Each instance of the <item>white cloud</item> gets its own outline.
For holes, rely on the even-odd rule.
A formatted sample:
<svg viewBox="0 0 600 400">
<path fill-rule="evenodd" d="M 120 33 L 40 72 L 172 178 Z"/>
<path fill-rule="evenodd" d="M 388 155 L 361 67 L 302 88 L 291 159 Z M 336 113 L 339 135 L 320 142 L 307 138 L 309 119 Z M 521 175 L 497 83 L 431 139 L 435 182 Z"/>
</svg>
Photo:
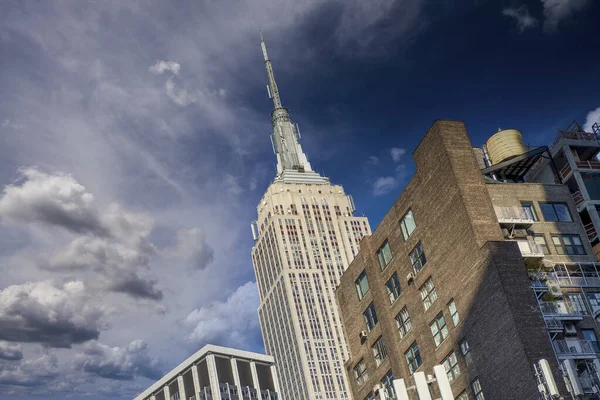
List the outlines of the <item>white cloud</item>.
<svg viewBox="0 0 600 400">
<path fill-rule="evenodd" d="M 142 376 L 154 380 L 159 379 L 162 375 L 162 370 L 159 358 L 151 358 L 148 354 L 148 347 L 147 343 L 141 340 L 134 340 L 125 347 L 112 347 L 96 342 L 90 342 L 84 345 L 83 352 L 76 355 L 74 359 L 75 368 L 86 373 L 95 375 L 106 379 L 119 380 L 132 380 L 137 376 Z"/>
<path fill-rule="evenodd" d="M 406 154 L 406 149 L 402 148 L 397 148 L 395 147 L 390 149 L 390 154 L 392 158 L 393 161 L 397 163 L 397 162 L 401 161 L 402 157 Z"/>
<path fill-rule="evenodd" d="M 594 110 L 590 111 L 587 115 L 585 123 L 582 128 L 587 132 L 593 132 L 593 131 L 592 127 L 594 123 L 596 123 L 600 124 L 600 107 L 599 107 Z"/>
<path fill-rule="evenodd" d="M 0 385 L 28 387 L 32 387 L 44 385 L 58 376 L 59 372 L 57 358 L 55 354 L 47 354 L 35 359 L 24 361 L 16 366 L 9 364 L 0 365 Z"/>
<path fill-rule="evenodd" d="M 200 346 L 209 343 L 244 349 L 248 349 L 252 343 L 252 334 L 258 330 L 258 320 L 257 311 L 259 304 L 259 297 L 255 282 L 248 282 L 238 289 L 223 302 L 214 302 L 193 311 L 184 319 L 183 325 L 191 330 L 185 339 L 190 343 Z"/>
<path fill-rule="evenodd" d="M 23 353 L 22 346 L 11 343 L 4 341 L 0 341 L 0 359 L 9 360 L 19 360 L 23 358 Z"/>
<path fill-rule="evenodd" d="M 193 103 L 197 102 L 197 99 L 192 95 L 188 93 L 186 89 L 178 88 L 175 84 L 172 79 L 168 79 L 165 85 L 167 96 L 174 102 L 180 106 L 186 106 Z"/>
<path fill-rule="evenodd" d="M 177 232 L 177 243 L 175 247 L 166 249 L 164 254 L 168 257 L 174 257 L 183 259 L 189 262 L 191 267 L 199 270 L 204 269 L 213 261 L 214 255 L 214 251 L 207 241 L 206 235 L 198 228 L 194 228 L 190 229 L 185 229 Z"/>
<path fill-rule="evenodd" d="M 158 75 L 162 75 L 166 70 L 176 75 L 178 74 L 181 67 L 179 63 L 171 61 L 167 61 L 159 60 L 153 65 L 148 69 L 152 72 Z"/>
<path fill-rule="evenodd" d="M 51 347 L 68 348 L 73 344 L 82 343 L 98 337 L 101 330 L 107 327 L 105 320 L 108 310 L 89 295 L 83 282 L 74 280 L 65 281 L 50 281 L 30 282 L 20 285 L 12 285 L 0 291 L 0 340 L 15 342 L 25 342 L 40 343 Z"/>
<path fill-rule="evenodd" d="M 588 0 L 541 0 L 543 7 L 543 12 L 545 17 L 544 24 L 544 29 L 549 32 L 555 32 L 560 22 L 570 17 L 577 12 L 582 11 L 591 2 Z"/>
<path fill-rule="evenodd" d="M 523 5 L 519 7 L 506 8 L 502 10 L 502 14 L 509 17 L 514 18 L 517 24 L 517 29 L 521 32 L 525 31 L 528 28 L 534 27 L 540 22 L 534 17 L 530 15 L 527 5 Z"/>
<path fill-rule="evenodd" d="M 381 177 L 377 178 L 373 184 L 372 190 L 374 196 L 380 196 L 388 193 L 395 189 L 399 187 L 399 181 L 395 177 L 391 176 Z"/>
</svg>

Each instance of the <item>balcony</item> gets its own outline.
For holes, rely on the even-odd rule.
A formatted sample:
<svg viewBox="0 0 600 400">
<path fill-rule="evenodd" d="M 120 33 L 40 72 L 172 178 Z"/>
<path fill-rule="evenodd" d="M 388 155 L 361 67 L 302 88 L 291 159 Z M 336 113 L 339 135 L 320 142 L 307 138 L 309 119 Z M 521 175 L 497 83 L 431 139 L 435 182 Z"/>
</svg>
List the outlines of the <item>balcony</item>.
<svg viewBox="0 0 600 400">
<path fill-rule="evenodd" d="M 535 242 L 526 240 L 518 240 L 517 243 L 523 257 L 535 257 L 539 258 L 544 257 L 544 253 L 541 247 L 536 244 Z"/>
<path fill-rule="evenodd" d="M 580 205 L 584 202 L 584 198 L 580 190 L 578 190 L 573 193 L 572 194 L 573 199 L 578 209 L 578 211 L 582 211 L 579 208 Z"/>
<path fill-rule="evenodd" d="M 566 355 L 583 356 L 587 355 L 594 356 L 600 351 L 599 345 L 597 341 L 577 340 L 554 340 L 553 343 L 556 353 L 560 355 Z"/>
<path fill-rule="evenodd" d="M 552 272 L 547 273 L 547 279 L 550 281 L 555 281 L 562 287 L 600 287 L 600 274 L 599 272 L 600 264 L 596 263 L 561 263 L 552 265 Z"/>
<path fill-rule="evenodd" d="M 588 224 L 584 225 L 584 228 L 588 237 L 591 243 L 592 242 L 598 237 L 596 230 L 592 222 Z"/>
<path fill-rule="evenodd" d="M 582 316 L 587 314 L 585 310 L 581 308 L 581 304 L 574 303 L 570 301 L 566 300 L 559 300 L 555 301 L 539 301 L 541 311 L 544 316 L 551 316 L 556 319 L 565 319 L 565 317 L 575 317 L 575 319 L 581 319 Z"/>
<path fill-rule="evenodd" d="M 494 208 L 497 216 L 498 222 L 502 224 L 521 224 L 530 225 L 535 222 L 535 218 L 530 209 L 525 208 L 518 206 L 495 206 Z"/>
<path fill-rule="evenodd" d="M 598 143 L 597 134 L 580 131 L 560 130 L 557 136 L 552 144 L 550 148 L 551 152 L 562 140 L 570 140 L 586 142 L 593 142 Z"/>
</svg>

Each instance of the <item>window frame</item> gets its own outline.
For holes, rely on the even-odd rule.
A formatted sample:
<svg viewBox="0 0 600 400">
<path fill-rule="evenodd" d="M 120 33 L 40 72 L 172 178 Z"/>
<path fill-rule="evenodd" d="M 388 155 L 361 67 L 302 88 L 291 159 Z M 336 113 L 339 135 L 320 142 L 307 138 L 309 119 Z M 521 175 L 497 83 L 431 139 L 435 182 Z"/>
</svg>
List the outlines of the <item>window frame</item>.
<svg viewBox="0 0 600 400">
<path fill-rule="evenodd" d="M 460 324 L 460 316 L 454 298 L 452 298 L 447 304 L 449 312 L 450 313 L 452 322 L 455 327 L 459 324 Z M 451 309 L 454 308 L 454 311 Z"/>
<path fill-rule="evenodd" d="M 485 400 L 483 393 L 482 387 L 478 377 L 471 381 L 470 385 L 476 400 Z"/>
<path fill-rule="evenodd" d="M 551 252 L 546 239 L 545 235 L 542 233 L 535 233 L 533 236 L 533 240 L 536 245 L 542 249 L 544 255 L 551 255 Z M 543 243 L 543 244 L 537 243 L 539 242 L 535 239 L 542 239 Z"/>
<path fill-rule="evenodd" d="M 433 280 L 430 275 L 419 289 L 421 296 L 422 302 L 426 311 L 437 301 L 438 297 Z M 430 282 L 431 286 L 430 291 L 426 288 Z M 423 288 L 427 290 L 426 294 L 424 294 Z M 429 303 L 428 305 L 425 303 Z M 430 298 L 435 297 L 432 299 Z"/>
<path fill-rule="evenodd" d="M 378 323 L 378 319 L 374 304 L 372 301 L 363 312 L 363 315 L 367 329 L 368 332 L 371 332 L 375 327 Z M 369 322 L 371 322 L 373 326 L 369 327 L 369 326 Z M 367 312 L 369 312 L 369 316 L 367 318 Z"/>
<path fill-rule="evenodd" d="M 390 299 L 390 304 L 394 304 L 397 299 L 399 298 L 402 293 L 402 291 L 397 273 L 398 272 L 394 272 L 385 284 L 388 295 L 389 301 Z M 391 282 L 395 279 L 395 282 Z"/>
<path fill-rule="evenodd" d="M 586 250 L 580 235 L 576 234 L 551 234 L 552 242 L 555 248 L 557 255 L 575 256 L 582 255 L 587 255 Z M 569 238 L 571 242 L 568 246 L 565 243 L 565 237 Z M 568 248 L 572 248 L 574 252 L 572 254 L 568 252 Z M 575 244 L 573 239 L 577 239 L 580 244 Z M 580 247 L 582 253 L 577 252 Z M 558 239 L 559 243 L 556 242 Z"/>
<path fill-rule="evenodd" d="M 354 373 L 354 377 L 359 387 L 363 385 L 368 379 L 368 373 L 366 364 L 364 358 L 362 358 L 353 368 Z M 361 374 L 358 370 L 359 366 L 363 366 Z"/>
<path fill-rule="evenodd" d="M 563 202 L 539 202 L 539 206 L 543 217 L 545 222 L 574 222 L 573 217 L 570 209 L 567 203 Z M 569 218 L 568 220 L 561 220 L 560 214 L 558 212 L 556 207 L 557 205 L 564 206 Z M 552 211 L 554 216 L 549 219 L 547 214 L 545 211 L 545 207 L 548 206 L 552 207 Z M 550 211 L 547 208 L 546 211 Z"/>
<path fill-rule="evenodd" d="M 363 299 L 366 294 L 367 292 L 368 294 L 369 288 L 368 277 L 366 273 L 366 270 L 363 270 L 359 275 L 355 282 L 356 287 L 359 300 L 359 301 Z M 363 277 L 366 282 L 366 289 L 363 293 L 362 288 L 358 282 L 362 282 Z"/>
<path fill-rule="evenodd" d="M 383 271 L 384 271 L 390 263 L 393 258 L 393 253 L 392 255 L 390 244 L 389 246 L 389 241 L 386 239 L 376 252 L 378 261 L 382 272 Z M 389 258 L 390 259 L 386 260 L 385 253 L 384 249 L 387 248 L 389 254 Z"/>
<path fill-rule="evenodd" d="M 417 342 L 415 340 L 409 347 L 407 351 L 404 352 L 405 358 L 408 365 L 410 374 L 413 375 L 420 367 L 423 363 L 418 346 Z M 412 360 L 413 361 L 409 361 L 409 354 Z M 416 362 L 416 368 L 413 364 L 413 362 Z"/>
<path fill-rule="evenodd" d="M 386 346 L 382 336 L 379 336 L 379 337 L 374 343 L 371 347 L 375 361 L 376 367 L 379 367 L 384 361 L 387 358 L 388 354 Z"/>
<path fill-rule="evenodd" d="M 415 246 L 409 253 L 409 258 L 411 262 L 412 268 L 415 274 L 419 273 L 424 267 L 427 263 L 427 259 L 425 255 L 421 240 Z M 419 265 L 417 269 L 417 264 Z"/>
<path fill-rule="evenodd" d="M 459 346 L 461 354 L 467 366 L 471 365 L 472 361 L 472 355 L 471 351 L 470 346 L 466 337 L 459 341 Z"/>
<path fill-rule="evenodd" d="M 456 354 L 453 349 L 444 359 L 441 364 L 444 366 L 449 381 L 452 382 L 458 378 L 461 374 L 460 368 Z M 450 364 L 453 359 L 454 363 Z"/>
<path fill-rule="evenodd" d="M 440 346 L 443 342 L 449 335 L 449 329 L 444 316 L 441 311 L 433 320 L 429 325 L 430 326 L 430 330 L 432 334 L 436 348 Z"/>
<path fill-rule="evenodd" d="M 417 226 L 416 223 L 412 209 L 409 208 L 405 214 L 401 217 L 400 222 L 401 231 L 403 239 L 406 242 L 408 239 L 416 229 Z M 409 214 L 410 214 L 413 224 L 412 231 L 411 229 L 409 233 L 409 230 L 406 223 L 406 219 Z"/>
<path fill-rule="evenodd" d="M 384 389 L 386 393 L 386 398 L 391 400 L 393 399 L 397 399 L 397 398 L 393 384 L 394 377 L 391 368 L 384 376 L 380 381 L 380 382 Z"/>
<path fill-rule="evenodd" d="M 404 306 L 396 316 L 395 318 L 399 334 L 401 339 L 402 339 L 409 333 L 412 328 L 412 323 L 410 315 L 408 311 L 407 306 Z M 403 318 L 403 312 L 406 316 L 406 319 Z"/>
</svg>

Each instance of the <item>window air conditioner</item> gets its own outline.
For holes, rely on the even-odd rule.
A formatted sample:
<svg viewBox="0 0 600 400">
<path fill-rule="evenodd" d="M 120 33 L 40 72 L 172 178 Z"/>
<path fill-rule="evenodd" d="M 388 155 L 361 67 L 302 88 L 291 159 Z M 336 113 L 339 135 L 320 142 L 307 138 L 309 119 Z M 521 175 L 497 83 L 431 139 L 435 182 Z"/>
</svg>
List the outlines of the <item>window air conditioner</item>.
<svg viewBox="0 0 600 400">
<path fill-rule="evenodd" d="M 577 330 L 574 323 L 565 323 L 564 327 L 564 331 L 565 335 L 575 335 L 577 334 Z"/>
<path fill-rule="evenodd" d="M 562 292 L 559 284 L 548 284 L 547 286 L 550 294 L 553 296 L 558 297 L 562 296 Z"/>
<path fill-rule="evenodd" d="M 407 275 L 406 280 L 407 278 L 407 283 L 410 285 L 414 280 L 414 274 L 415 273 L 411 272 Z"/>
<path fill-rule="evenodd" d="M 528 234 L 526 229 L 514 229 L 512 235 L 513 237 L 518 238 L 522 238 L 527 237 Z"/>
<path fill-rule="evenodd" d="M 365 331 L 361 331 L 359 335 L 361 342 L 361 343 L 365 343 L 364 342 L 367 338 L 367 332 Z"/>
</svg>

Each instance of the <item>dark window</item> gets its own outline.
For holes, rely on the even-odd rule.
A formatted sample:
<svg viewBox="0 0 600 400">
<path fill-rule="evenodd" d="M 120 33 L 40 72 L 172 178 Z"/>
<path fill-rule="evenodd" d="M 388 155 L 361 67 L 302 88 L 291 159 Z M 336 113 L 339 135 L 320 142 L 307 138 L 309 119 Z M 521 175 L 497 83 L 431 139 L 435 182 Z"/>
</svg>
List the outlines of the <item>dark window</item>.
<svg viewBox="0 0 600 400">
<path fill-rule="evenodd" d="M 380 266 L 383 271 L 387 266 L 391 260 L 392 256 L 390 247 L 388 241 L 386 240 L 382 246 L 381 246 L 377 252 L 377 254 Z"/>
<path fill-rule="evenodd" d="M 389 370 L 386 375 L 382 378 L 381 383 L 386 393 L 386 398 L 389 399 L 397 399 L 394 388 L 393 387 L 393 382 L 394 378 L 391 370 Z"/>
<path fill-rule="evenodd" d="M 365 271 L 363 271 L 359 276 L 355 282 L 359 299 L 360 301 L 368 291 L 369 290 L 368 279 Z"/>
<path fill-rule="evenodd" d="M 411 375 L 422 365 L 422 361 L 417 344 L 413 342 L 409 349 L 405 352 L 405 356 Z"/>
<path fill-rule="evenodd" d="M 416 224 L 413 215 L 412 210 L 409 210 L 400 221 L 402 232 L 403 239 L 406 241 L 410 236 L 415 229 L 416 228 Z"/>
<path fill-rule="evenodd" d="M 412 327 L 412 325 L 409 313 L 406 306 L 405 306 L 395 318 L 397 323 L 398 329 L 400 336 L 400 338 L 402 338 L 409 332 Z"/>
<path fill-rule="evenodd" d="M 418 273 L 423 267 L 426 263 L 426 258 L 420 241 L 415 247 L 409 254 L 413 269 L 415 273 Z"/>
<path fill-rule="evenodd" d="M 579 235 L 552 235 L 552 238 L 557 254 L 562 255 L 585 255 L 586 253 L 580 237 Z"/>
<path fill-rule="evenodd" d="M 472 357 L 470 347 L 466 338 L 460 342 L 460 347 L 461 353 L 464 359 L 467 366 L 471 364 L 472 360 Z"/>
<path fill-rule="evenodd" d="M 479 380 L 476 377 L 476 379 L 472 381 L 471 386 L 474 395 L 476 400 L 485 400 Z"/>
<path fill-rule="evenodd" d="M 374 305 L 375 304 L 371 303 L 364 312 L 363 314 L 367 328 L 368 331 L 370 331 L 377 325 L 378 321 Z"/>
<path fill-rule="evenodd" d="M 566 203 L 539 203 L 539 205 L 543 215 L 545 221 L 554 222 L 573 222 L 570 212 Z"/>
<path fill-rule="evenodd" d="M 376 366 L 379 366 L 387 357 L 387 350 L 384 342 L 382 337 L 379 337 L 372 347 L 373 352 L 376 363 Z"/>
<path fill-rule="evenodd" d="M 399 280 L 396 272 L 394 272 L 394 273 L 386 283 L 386 288 L 390 302 L 391 303 L 393 304 L 400 295 L 401 294 L 401 290 Z"/>
</svg>

